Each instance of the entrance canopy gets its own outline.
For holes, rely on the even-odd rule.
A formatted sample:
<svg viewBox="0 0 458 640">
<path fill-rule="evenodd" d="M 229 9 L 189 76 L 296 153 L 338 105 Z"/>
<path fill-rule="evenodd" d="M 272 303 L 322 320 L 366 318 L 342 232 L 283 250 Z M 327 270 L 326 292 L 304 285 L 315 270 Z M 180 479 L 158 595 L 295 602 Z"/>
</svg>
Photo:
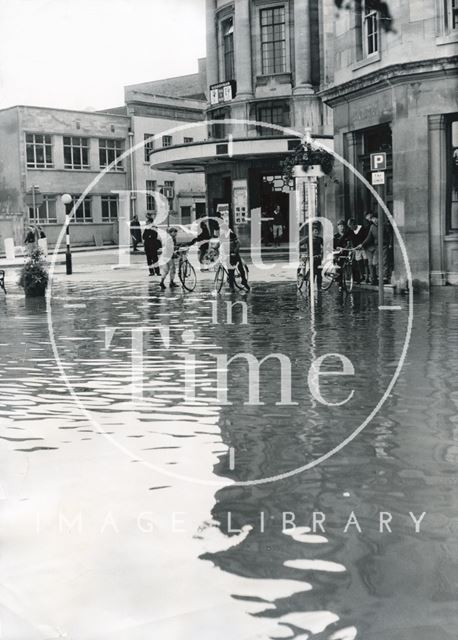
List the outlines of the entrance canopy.
<svg viewBox="0 0 458 640">
<path fill-rule="evenodd" d="M 207 167 L 216 163 L 236 162 L 242 160 L 257 160 L 271 157 L 286 156 L 294 150 L 300 142 L 299 138 L 280 137 L 246 138 L 227 140 L 205 141 L 163 148 L 153 151 L 150 155 L 151 169 L 181 173 L 204 172 Z M 333 136 L 312 137 L 316 142 L 325 145 L 329 148 L 333 148 Z"/>
</svg>

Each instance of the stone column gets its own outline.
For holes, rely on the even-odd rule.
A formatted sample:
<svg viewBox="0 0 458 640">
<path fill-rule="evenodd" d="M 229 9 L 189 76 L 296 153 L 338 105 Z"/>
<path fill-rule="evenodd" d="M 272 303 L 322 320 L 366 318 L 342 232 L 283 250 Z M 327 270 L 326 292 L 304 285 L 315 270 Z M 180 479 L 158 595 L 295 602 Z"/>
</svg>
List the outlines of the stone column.
<svg viewBox="0 0 458 640">
<path fill-rule="evenodd" d="M 218 82 L 218 47 L 217 42 L 216 19 L 215 13 L 216 7 L 215 0 L 206 0 L 206 50 L 207 92 L 209 86 Z M 206 96 L 209 100 L 209 95 Z"/>
<path fill-rule="evenodd" d="M 236 0 L 235 5 L 234 36 L 235 64 L 235 72 L 237 84 L 237 99 L 243 100 L 253 98 L 252 76 L 251 33 L 250 6 L 249 0 Z"/>
<path fill-rule="evenodd" d="M 304 95 L 313 94 L 311 71 L 311 55 L 310 10 L 310 0 L 294 0 L 294 67 L 295 71 L 294 94 Z"/>
<path fill-rule="evenodd" d="M 429 187 L 430 191 L 429 214 L 430 258 L 430 284 L 435 285 L 444 285 L 446 280 L 446 269 L 444 251 L 444 240 L 446 223 L 445 219 L 446 207 L 446 177 L 447 173 L 446 162 L 446 134 L 445 119 L 443 114 L 429 116 L 429 148 L 430 166 Z"/>
</svg>

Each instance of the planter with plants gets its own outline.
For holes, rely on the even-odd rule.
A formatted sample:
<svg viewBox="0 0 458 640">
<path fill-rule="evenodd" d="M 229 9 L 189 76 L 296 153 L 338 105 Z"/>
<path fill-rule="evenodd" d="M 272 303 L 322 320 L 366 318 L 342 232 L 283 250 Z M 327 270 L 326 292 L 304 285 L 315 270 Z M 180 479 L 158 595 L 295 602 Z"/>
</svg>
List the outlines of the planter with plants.
<svg viewBox="0 0 458 640">
<path fill-rule="evenodd" d="M 26 296 L 35 297 L 44 296 L 45 294 L 48 283 L 48 266 L 43 253 L 40 249 L 37 248 L 32 251 L 27 261 L 22 268 L 19 280 L 19 284 L 24 290 Z"/>
<path fill-rule="evenodd" d="M 325 150 L 319 147 L 314 147 L 311 142 L 303 142 L 283 161 L 282 165 L 285 182 L 289 182 L 295 177 L 313 176 L 317 177 L 326 176 L 332 177 L 334 165 L 334 156 Z"/>
</svg>

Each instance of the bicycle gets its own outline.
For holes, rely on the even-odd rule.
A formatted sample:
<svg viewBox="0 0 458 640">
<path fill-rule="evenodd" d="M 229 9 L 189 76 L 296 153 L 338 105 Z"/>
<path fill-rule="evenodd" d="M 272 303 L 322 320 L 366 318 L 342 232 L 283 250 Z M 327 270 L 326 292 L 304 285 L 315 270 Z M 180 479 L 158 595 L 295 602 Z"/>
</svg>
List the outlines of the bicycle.
<svg viewBox="0 0 458 640">
<path fill-rule="evenodd" d="M 6 295 L 5 278 L 5 272 L 4 270 L 0 270 L 0 288 L 3 289 L 3 290 Z"/>
<path fill-rule="evenodd" d="M 297 270 L 297 290 L 302 291 L 305 283 L 305 290 L 308 291 L 309 289 L 310 273 L 310 269 L 309 260 L 307 255 L 301 256 L 301 261 L 300 265 Z M 314 256 L 314 259 L 322 257 L 320 256 Z M 317 268 L 321 269 L 321 265 Z"/>
<path fill-rule="evenodd" d="M 214 284 L 215 291 L 218 293 L 220 292 L 225 282 L 229 280 L 229 271 L 227 267 L 220 261 L 215 273 Z M 235 287 L 239 290 L 246 290 L 244 286 L 240 283 L 241 277 L 240 268 L 239 265 L 235 272 L 235 276 L 234 281 Z M 249 271 L 248 267 L 244 261 L 242 261 L 243 266 L 245 271 L 247 282 L 248 278 Z"/>
<path fill-rule="evenodd" d="M 352 291 L 354 282 L 353 277 L 353 263 L 354 249 L 346 249 L 342 251 L 334 251 L 331 259 L 324 263 L 322 269 L 322 289 L 326 291 L 331 287 L 334 282 L 341 281 L 342 289 L 348 292 Z M 341 265 L 335 264 L 334 259 L 336 256 L 340 256 L 342 263 Z"/>
<path fill-rule="evenodd" d="M 178 250 L 178 275 L 183 288 L 189 292 L 193 292 L 196 287 L 197 281 L 196 271 L 190 262 L 188 258 L 189 246 L 185 247 L 180 247 Z"/>
</svg>

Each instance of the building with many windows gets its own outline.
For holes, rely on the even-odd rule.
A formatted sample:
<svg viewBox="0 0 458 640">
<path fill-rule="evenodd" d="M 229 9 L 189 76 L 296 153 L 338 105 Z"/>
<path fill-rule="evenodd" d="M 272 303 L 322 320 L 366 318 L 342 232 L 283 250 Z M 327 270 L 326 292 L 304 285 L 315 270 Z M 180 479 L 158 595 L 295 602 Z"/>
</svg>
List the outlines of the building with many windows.
<svg viewBox="0 0 458 640">
<path fill-rule="evenodd" d="M 130 117 L 134 149 L 132 183 L 137 191 L 131 207 L 143 219 L 146 212 L 156 211 L 156 199 L 153 192 L 158 191 L 168 199 L 170 223 L 189 224 L 206 213 L 205 179 L 202 173 L 177 173 L 152 170 L 150 163 L 150 155 L 154 150 L 192 144 L 205 138 L 206 130 L 202 123 L 206 106 L 205 87 L 205 60 L 199 60 L 199 73 L 179 77 L 133 85 L 125 87 L 125 113 Z"/>
<path fill-rule="evenodd" d="M 333 110 L 336 150 L 348 160 L 370 181 L 370 153 L 387 153 L 386 183 L 381 191 L 395 219 L 406 245 L 414 279 L 423 285 L 436 284 L 458 284 L 458 3 L 454 0 L 389 0 L 392 21 L 373 10 L 373 3 L 356 0 L 356 11 L 341 11 L 332 23 L 332 37 L 328 42 L 328 57 L 332 62 L 329 81 L 320 95 Z M 368 190 L 348 172 L 341 170 L 340 184 L 337 190 L 338 212 L 348 217 L 355 215 L 361 220 L 364 212 L 377 207 Z M 395 279 L 402 283 L 406 278 L 399 250 L 395 246 Z"/>
<path fill-rule="evenodd" d="M 199 171 L 205 173 L 208 209 L 213 216 L 221 207 L 229 212 L 232 223 L 237 225 L 240 234 L 247 240 L 249 231 L 249 211 L 260 208 L 267 215 L 280 204 L 287 239 L 289 214 L 295 204 L 295 193 L 282 178 L 282 162 L 289 152 L 296 147 L 306 128 L 310 128 L 314 136 L 332 144 L 332 122 L 329 109 L 324 106 L 318 92 L 326 76 L 326 61 L 321 34 L 328 13 L 331 20 L 335 7 L 326 7 L 318 0 L 206 0 L 207 29 L 207 139 L 198 143 L 153 150 L 151 157 L 152 168 L 180 172 Z"/>
<path fill-rule="evenodd" d="M 75 203 L 103 169 L 108 169 L 107 173 L 97 182 L 75 212 L 71 232 L 73 244 L 104 244 L 116 243 L 118 238 L 118 196 L 113 192 L 128 189 L 129 160 L 120 158 L 128 146 L 130 119 L 125 116 L 27 106 L 16 106 L 0 111 L 0 210 L 24 214 L 24 222 L 30 221 L 43 225 L 50 244 L 54 244 L 62 229 L 66 211 L 60 197 L 66 193 L 71 194 Z"/>
</svg>

